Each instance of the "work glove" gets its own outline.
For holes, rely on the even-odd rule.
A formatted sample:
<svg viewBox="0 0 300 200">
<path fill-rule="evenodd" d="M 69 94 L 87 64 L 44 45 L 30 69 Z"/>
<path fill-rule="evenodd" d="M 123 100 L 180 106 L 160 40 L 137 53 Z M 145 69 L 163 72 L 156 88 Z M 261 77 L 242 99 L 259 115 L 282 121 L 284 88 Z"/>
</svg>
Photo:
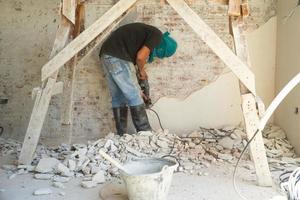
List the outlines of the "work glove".
<svg viewBox="0 0 300 200">
<path fill-rule="evenodd" d="M 138 82 L 140 86 L 143 93 L 142 97 L 143 97 L 144 102 L 146 106 L 146 108 L 149 108 L 152 104 L 150 96 L 150 87 L 148 81 L 149 80 L 144 79 L 146 80 L 139 79 L 139 81 Z"/>
</svg>

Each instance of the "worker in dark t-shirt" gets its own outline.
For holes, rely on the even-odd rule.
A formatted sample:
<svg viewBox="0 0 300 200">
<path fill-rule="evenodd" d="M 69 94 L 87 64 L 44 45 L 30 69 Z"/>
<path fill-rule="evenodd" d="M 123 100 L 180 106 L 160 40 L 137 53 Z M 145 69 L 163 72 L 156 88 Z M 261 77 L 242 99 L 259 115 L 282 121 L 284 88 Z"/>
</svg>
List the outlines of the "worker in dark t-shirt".
<svg viewBox="0 0 300 200">
<path fill-rule="evenodd" d="M 108 82 L 109 89 L 112 97 L 112 106 L 117 132 L 120 136 L 127 132 L 127 125 L 128 107 L 129 105 L 133 123 L 137 131 L 150 131 L 151 129 L 145 109 L 145 106 L 143 100 L 145 97 L 141 91 L 137 80 L 147 81 L 148 77 L 144 67 L 147 62 L 151 63 L 155 57 L 159 58 L 170 57 L 175 53 L 177 46 L 176 41 L 170 37 L 168 32 L 163 34 L 160 30 L 155 27 L 141 23 L 132 23 L 120 27 L 112 33 L 103 44 L 100 53 L 100 57 L 105 76 Z M 137 74 L 137 78 L 134 74 Z"/>
</svg>

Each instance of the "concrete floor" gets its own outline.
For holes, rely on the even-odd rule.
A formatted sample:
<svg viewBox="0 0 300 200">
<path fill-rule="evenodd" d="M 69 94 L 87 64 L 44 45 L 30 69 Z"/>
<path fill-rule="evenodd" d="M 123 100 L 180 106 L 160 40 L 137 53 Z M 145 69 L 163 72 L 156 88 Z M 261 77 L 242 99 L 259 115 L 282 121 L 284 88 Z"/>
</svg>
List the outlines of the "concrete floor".
<svg viewBox="0 0 300 200">
<path fill-rule="evenodd" d="M 99 185 L 95 188 L 89 189 L 84 189 L 80 186 L 81 178 L 74 179 L 64 185 L 67 187 L 64 189 L 58 189 L 51 186 L 51 181 L 47 180 L 39 180 L 33 179 L 33 174 L 18 175 L 12 179 L 8 179 L 7 171 L 0 170 L 0 189 L 4 189 L 4 191 L 0 192 L 0 200 L 50 200 L 54 199 L 75 200 L 80 200 L 84 199 L 93 200 L 100 200 L 98 193 L 103 185 Z M 232 174 L 233 168 L 232 164 L 226 163 L 216 166 L 212 166 L 206 169 L 203 169 L 203 173 L 207 173 L 207 176 L 202 176 L 188 175 L 180 173 L 175 173 L 168 199 L 171 200 L 236 200 L 241 199 L 235 192 L 232 185 Z M 247 197 L 250 200 L 268 200 L 280 194 L 276 191 L 276 187 L 271 188 L 257 187 L 255 181 L 255 175 L 248 170 L 241 167 L 239 174 L 243 174 L 242 178 L 238 178 L 238 184 L 243 195 Z M 35 190 L 42 188 L 51 188 L 54 194 L 42 196 L 33 196 L 32 194 Z M 0 164 L 7 164 L 8 159 L 0 158 Z M 65 196 L 60 196 L 59 193 L 61 191 L 65 192 Z"/>
</svg>

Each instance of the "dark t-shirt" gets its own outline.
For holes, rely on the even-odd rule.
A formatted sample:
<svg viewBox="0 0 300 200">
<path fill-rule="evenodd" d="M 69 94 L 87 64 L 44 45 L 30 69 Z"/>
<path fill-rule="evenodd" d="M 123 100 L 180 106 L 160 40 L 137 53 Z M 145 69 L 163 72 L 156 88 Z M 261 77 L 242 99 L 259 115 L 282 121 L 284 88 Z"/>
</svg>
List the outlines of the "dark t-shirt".
<svg viewBox="0 0 300 200">
<path fill-rule="evenodd" d="M 103 44 L 101 49 L 100 54 L 105 54 L 125 60 L 130 61 L 134 64 L 136 64 L 136 59 L 137 53 L 144 45 L 148 47 L 151 51 L 159 45 L 162 39 L 162 32 L 155 27 L 146 24 L 140 23 L 133 23 L 122 26 L 113 32 L 111 34 L 108 38 Z"/>
</svg>

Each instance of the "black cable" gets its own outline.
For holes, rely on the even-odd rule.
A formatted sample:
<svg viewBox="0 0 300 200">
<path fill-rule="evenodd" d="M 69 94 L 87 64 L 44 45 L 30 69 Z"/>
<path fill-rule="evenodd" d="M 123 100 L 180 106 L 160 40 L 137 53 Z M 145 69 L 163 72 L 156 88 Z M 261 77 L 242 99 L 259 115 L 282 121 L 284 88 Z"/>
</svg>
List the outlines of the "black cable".
<svg viewBox="0 0 300 200">
<path fill-rule="evenodd" d="M 159 122 L 160 127 L 164 132 L 164 129 L 162 125 L 161 120 L 157 112 L 154 110 L 150 108 L 146 108 L 149 110 L 155 113 L 155 115 L 156 115 Z"/>
<path fill-rule="evenodd" d="M 241 154 L 238 159 L 234 169 L 233 178 L 233 182 L 234 188 L 236 191 L 240 196 L 241 197 L 244 199 L 247 199 L 241 195 L 238 190 L 236 186 L 236 175 L 238 166 L 241 159 L 248 148 L 248 147 L 254 139 L 259 132 L 259 130 L 258 128 L 252 137 L 247 143 L 243 150 L 242 150 Z"/>
<path fill-rule="evenodd" d="M 4 128 L 0 126 L 0 135 L 1 137 L 4 131 Z"/>
</svg>

